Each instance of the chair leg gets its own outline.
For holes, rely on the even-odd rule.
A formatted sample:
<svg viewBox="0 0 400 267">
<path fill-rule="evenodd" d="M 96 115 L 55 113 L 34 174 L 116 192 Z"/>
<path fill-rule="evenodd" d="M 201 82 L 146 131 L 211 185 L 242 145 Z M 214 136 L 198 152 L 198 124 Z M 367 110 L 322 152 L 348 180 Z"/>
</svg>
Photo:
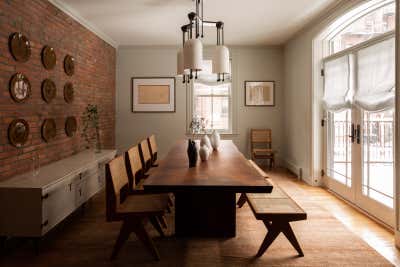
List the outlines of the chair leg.
<svg viewBox="0 0 400 267">
<path fill-rule="evenodd" d="M 122 247 L 122 245 L 126 242 L 129 237 L 129 236 L 132 231 L 132 229 L 129 221 L 124 221 L 121 227 L 120 232 L 113 249 L 111 257 L 111 260 L 114 260 Z"/>
<path fill-rule="evenodd" d="M 246 203 L 247 199 L 245 193 L 241 193 L 241 194 L 237 203 L 237 206 L 240 208 Z"/>
<path fill-rule="evenodd" d="M 137 236 L 147 248 L 151 253 L 156 260 L 160 260 L 160 257 L 158 251 L 155 246 L 151 238 L 147 232 L 142 222 L 137 222 L 133 230 Z"/>
<path fill-rule="evenodd" d="M 256 255 L 256 257 L 261 257 L 273 242 L 279 234 L 281 232 L 279 229 L 279 227 L 272 223 L 272 224 L 269 225 L 267 234 Z"/>
<path fill-rule="evenodd" d="M 154 216 L 149 218 L 151 223 L 153 226 L 157 231 L 160 235 L 161 237 L 165 237 L 164 233 L 160 224 L 157 218 L 157 217 Z"/>
<path fill-rule="evenodd" d="M 161 215 L 157 217 L 158 219 L 158 220 L 162 226 L 163 228 L 167 229 L 168 227 L 165 217 L 162 215 Z"/>
<path fill-rule="evenodd" d="M 282 225 L 282 231 L 283 233 L 293 246 L 299 254 L 300 258 L 301 257 L 305 256 L 301 248 L 293 231 L 291 227 L 289 222 L 288 222 Z"/>
<path fill-rule="evenodd" d="M 168 196 L 168 202 L 169 206 L 173 207 L 173 201 L 171 197 L 172 196 Z"/>
</svg>

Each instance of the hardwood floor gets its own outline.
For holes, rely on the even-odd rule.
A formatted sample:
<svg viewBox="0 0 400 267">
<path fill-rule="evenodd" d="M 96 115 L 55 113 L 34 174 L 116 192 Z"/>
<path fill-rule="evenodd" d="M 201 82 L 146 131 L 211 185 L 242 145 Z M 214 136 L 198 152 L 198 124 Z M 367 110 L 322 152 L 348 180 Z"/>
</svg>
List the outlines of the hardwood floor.
<svg viewBox="0 0 400 267">
<path fill-rule="evenodd" d="M 235 238 L 215 238 L 211 239 L 197 238 L 184 239 L 174 236 L 174 211 L 167 215 L 168 229 L 165 237 L 159 237 L 158 233 L 148 225 L 149 230 L 160 253 L 161 261 L 156 262 L 133 234 L 115 261 L 110 261 L 109 257 L 120 227 L 120 223 L 106 223 L 105 218 L 104 192 L 97 195 L 88 203 L 84 213 L 78 213 L 68 219 L 44 240 L 39 256 L 35 256 L 30 242 L 20 242 L 14 245 L 9 242 L 5 255 L 0 256 L 0 266 L 36 267 L 65 266 L 83 267 L 90 266 L 207 266 L 308 266 L 391 266 L 388 260 L 399 267 L 399 251 L 394 247 L 393 237 L 391 233 L 324 189 L 309 186 L 296 180 L 293 176 L 282 170 L 278 170 L 268 174 L 307 212 L 308 219 L 304 221 L 294 222 L 292 225 L 306 257 L 298 257 L 296 252 L 284 236 L 280 235 L 262 257 L 254 258 L 266 233 L 265 224 L 255 219 L 248 204 L 237 210 L 237 234 Z M 377 252 L 378 250 L 387 260 Z"/>
<path fill-rule="evenodd" d="M 388 260 L 396 266 L 400 266 L 400 250 L 395 246 L 394 239 L 394 234 L 390 231 L 350 205 L 346 202 L 327 190 L 319 187 L 312 187 L 296 179 L 295 177 L 280 170 L 276 170 L 268 173 L 272 179 L 276 182 L 289 194 L 295 199 L 302 199 L 306 198 L 311 201 L 315 201 L 320 206 L 329 212 L 346 226 L 351 231 L 360 237 L 373 248 Z"/>
</svg>

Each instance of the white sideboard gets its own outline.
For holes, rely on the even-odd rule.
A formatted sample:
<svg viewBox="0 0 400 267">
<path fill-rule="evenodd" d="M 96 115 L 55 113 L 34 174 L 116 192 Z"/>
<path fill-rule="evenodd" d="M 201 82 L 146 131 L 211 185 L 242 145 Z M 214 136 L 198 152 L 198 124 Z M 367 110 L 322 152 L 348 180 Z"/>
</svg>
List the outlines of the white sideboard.
<svg viewBox="0 0 400 267">
<path fill-rule="evenodd" d="M 41 237 L 74 211 L 105 186 L 105 164 L 116 156 L 116 150 L 102 150 L 99 154 L 91 150 L 87 150 L 77 154 L 42 167 L 37 175 L 33 176 L 32 172 L 16 176 L 1 182 L 0 183 L 0 236 L 31 237 Z"/>
</svg>

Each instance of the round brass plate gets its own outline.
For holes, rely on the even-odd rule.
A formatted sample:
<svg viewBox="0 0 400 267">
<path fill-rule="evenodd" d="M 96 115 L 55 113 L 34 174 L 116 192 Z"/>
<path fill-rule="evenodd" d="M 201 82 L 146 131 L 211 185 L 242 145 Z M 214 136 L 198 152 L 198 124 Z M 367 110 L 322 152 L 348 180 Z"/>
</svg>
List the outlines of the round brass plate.
<svg viewBox="0 0 400 267">
<path fill-rule="evenodd" d="M 23 102 L 30 97 L 31 91 L 31 85 L 28 78 L 23 74 L 21 73 L 15 73 L 17 74 L 13 75 L 10 81 L 9 88 L 10 94 L 14 101 L 19 102 Z"/>
<path fill-rule="evenodd" d="M 64 98 L 67 103 L 72 103 L 74 99 L 74 89 L 72 83 L 69 82 L 64 85 Z"/>
<path fill-rule="evenodd" d="M 42 125 L 41 134 L 42 132 L 42 137 L 44 140 L 44 141 L 48 142 L 52 139 L 56 137 L 56 123 L 54 119 L 45 119 Z"/>
<path fill-rule="evenodd" d="M 77 123 L 76 118 L 71 116 L 72 117 L 67 117 L 65 124 L 65 130 L 66 134 L 68 137 L 72 137 L 77 130 Z"/>
<path fill-rule="evenodd" d="M 68 55 L 67 55 L 64 60 L 64 68 L 65 72 L 68 76 L 72 76 L 74 73 L 74 63 L 75 59 L 72 56 Z"/>
<path fill-rule="evenodd" d="M 29 126 L 27 122 L 25 120 L 21 119 L 16 119 L 11 122 L 8 129 L 8 136 L 10 143 L 16 147 L 21 147 L 27 142 L 29 135 Z"/>
<path fill-rule="evenodd" d="M 14 59 L 20 62 L 24 62 L 28 61 L 31 55 L 31 48 L 30 43 L 26 36 L 25 36 L 20 33 L 14 33 L 10 36 L 9 41 L 9 48 L 12 55 Z"/>
<path fill-rule="evenodd" d="M 56 54 L 53 48 L 49 46 L 45 46 L 42 51 L 41 57 L 42 59 L 42 63 L 46 70 L 51 70 L 55 67 L 56 63 Z"/>
<path fill-rule="evenodd" d="M 50 103 L 56 96 L 56 86 L 54 82 L 50 79 L 45 79 L 42 83 L 42 88 L 41 86 L 42 92 L 42 97 L 45 102 Z"/>
</svg>

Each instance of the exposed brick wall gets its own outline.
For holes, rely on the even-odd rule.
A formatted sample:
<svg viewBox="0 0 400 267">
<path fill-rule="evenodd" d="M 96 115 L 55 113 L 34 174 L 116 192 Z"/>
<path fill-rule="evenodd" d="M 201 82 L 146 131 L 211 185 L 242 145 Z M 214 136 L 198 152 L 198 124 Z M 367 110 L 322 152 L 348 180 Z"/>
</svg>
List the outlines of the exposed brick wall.
<svg viewBox="0 0 400 267">
<path fill-rule="evenodd" d="M 0 181 L 19 173 L 29 171 L 32 167 L 32 158 L 36 152 L 39 156 L 41 165 L 64 158 L 85 149 L 86 143 L 82 136 L 81 115 L 88 103 L 97 104 L 99 108 L 100 118 L 100 133 L 103 146 L 107 148 L 115 147 L 115 90 L 116 50 L 70 17 L 45 0 L 0 0 Z M 16 62 L 9 53 L 8 44 L 9 35 L 14 32 L 21 32 L 28 37 L 31 43 L 32 51 L 31 57 L 27 63 Z M 10 96 L 8 86 L 10 79 L 15 72 L 22 72 L 29 78 L 32 88 L 31 98 L 24 103 L 15 103 Z M 19 149 L 9 144 L 7 133 L 9 123 L 15 118 L 22 118 L 28 121 L 31 130 L 28 142 L 23 148 Z M 51 78 L 57 86 L 57 97 L 49 105 L 41 99 L 41 82 L 47 78 Z M 44 142 L 41 137 L 41 125 L 45 118 L 55 118 L 57 125 L 57 137 L 48 143 Z M 57 62 L 55 69 L 49 71 L 44 68 L 41 62 L 41 51 L 44 45 L 50 45 L 56 50 Z M 72 138 L 67 137 L 64 128 L 64 124 L 66 116 L 76 116 L 78 123 L 78 133 Z M 74 55 L 75 61 L 75 73 L 71 78 L 65 74 L 63 68 L 63 61 L 66 54 Z M 73 104 L 67 104 L 63 97 L 63 88 L 66 81 L 71 81 L 75 89 L 75 98 Z"/>
</svg>

